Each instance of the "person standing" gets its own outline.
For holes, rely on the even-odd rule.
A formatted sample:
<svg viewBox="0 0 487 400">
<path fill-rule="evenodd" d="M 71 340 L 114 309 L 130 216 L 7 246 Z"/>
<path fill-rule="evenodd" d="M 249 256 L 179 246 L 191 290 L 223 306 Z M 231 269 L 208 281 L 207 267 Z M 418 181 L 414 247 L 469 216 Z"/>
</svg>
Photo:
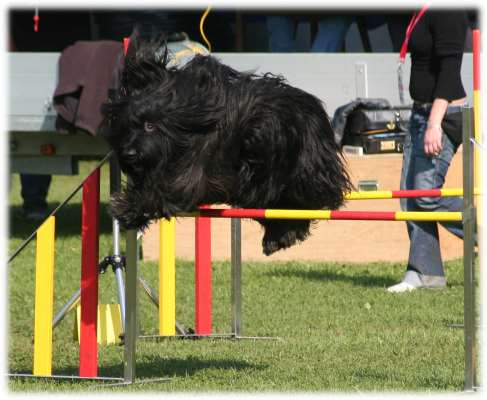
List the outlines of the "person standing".
<svg viewBox="0 0 487 400">
<path fill-rule="evenodd" d="M 402 59 L 409 48 L 411 56 L 411 71 L 409 87 L 410 95 L 414 102 L 410 123 L 409 133 L 405 140 L 401 181 L 401 189 L 437 189 L 442 187 L 451 161 L 461 142 L 462 118 L 461 108 L 466 102 L 466 93 L 463 86 L 460 73 L 468 24 L 467 13 L 459 9 L 451 10 L 437 10 L 424 7 L 419 13 L 415 14 L 406 32 L 406 38 L 401 51 Z M 407 227 L 410 243 L 409 258 L 406 272 L 401 282 L 388 288 L 388 292 L 397 293 L 405 292 L 421 288 L 441 288 L 447 286 L 441 255 L 437 222 L 408 222 Z M 408 211 L 462 211 L 462 199 L 457 197 L 446 198 L 440 197 L 423 198 L 401 199 L 401 209 Z M 463 239 L 462 222 L 441 222 L 444 227 L 458 237 Z"/>
<path fill-rule="evenodd" d="M 348 30 L 350 26 L 354 21 L 353 15 L 330 15 L 322 15 L 318 21 L 317 31 L 310 48 L 310 52 L 342 52 L 344 47 L 345 39 Z M 277 13 L 278 14 L 266 16 L 266 25 L 269 37 L 269 50 L 272 52 L 297 52 L 296 37 L 296 26 L 300 19 L 298 16 L 293 16 L 289 14 Z M 303 16 L 300 18 L 305 21 L 310 19 Z"/>
</svg>

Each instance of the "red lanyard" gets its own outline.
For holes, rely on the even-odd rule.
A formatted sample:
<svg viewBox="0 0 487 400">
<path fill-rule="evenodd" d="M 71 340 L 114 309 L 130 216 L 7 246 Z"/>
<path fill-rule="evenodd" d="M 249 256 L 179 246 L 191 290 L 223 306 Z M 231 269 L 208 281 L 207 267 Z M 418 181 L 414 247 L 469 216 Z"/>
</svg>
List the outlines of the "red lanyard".
<svg viewBox="0 0 487 400">
<path fill-rule="evenodd" d="M 415 13 L 412 18 L 407 28 L 404 41 L 401 47 L 399 61 L 402 63 L 404 63 L 408 47 L 408 43 L 412 32 L 419 21 L 427 10 L 429 6 L 429 4 L 425 4 L 419 13 Z"/>
</svg>

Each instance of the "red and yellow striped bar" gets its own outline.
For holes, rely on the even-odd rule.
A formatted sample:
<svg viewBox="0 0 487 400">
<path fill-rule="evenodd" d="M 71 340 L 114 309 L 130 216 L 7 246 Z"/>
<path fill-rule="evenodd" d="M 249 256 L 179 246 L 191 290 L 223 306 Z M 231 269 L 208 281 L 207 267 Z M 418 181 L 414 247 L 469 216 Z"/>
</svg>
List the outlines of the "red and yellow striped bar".
<svg viewBox="0 0 487 400">
<path fill-rule="evenodd" d="M 196 216 L 218 218 L 252 218 L 275 219 L 343 220 L 364 220 L 387 221 L 462 221 L 462 212 L 407 212 L 385 211 L 371 211 L 307 210 L 251 209 L 212 209 L 210 210 L 202 209 L 197 212 L 179 215 L 184 217 L 191 216 Z"/>
<path fill-rule="evenodd" d="M 176 333 L 175 329 L 176 323 L 175 277 L 175 217 L 169 220 L 163 219 L 160 220 L 160 246 L 159 269 L 159 335 L 164 336 L 174 336 Z"/>
<path fill-rule="evenodd" d="M 55 216 L 50 216 L 41 226 L 37 232 L 36 255 L 35 288 L 35 311 L 34 342 L 33 375 L 40 376 L 48 376 L 52 375 L 52 335 L 53 305 L 54 283 L 55 238 Z"/>
<path fill-rule="evenodd" d="M 419 197 L 459 197 L 463 196 L 463 188 L 443 188 L 441 189 L 405 190 L 362 191 L 357 191 L 351 192 L 345 195 L 345 200 L 357 200 L 380 199 L 414 198 Z M 230 218 L 235 217 L 235 214 L 241 215 L 243 212 L 246 216 L 240 218 L 264 218 L 263 210 L 259 209 L 226 209 L 217 211 L 226 211 L 221 213 L 217 212 L 215 217 L 226 218 L 226 217 Z M 180 216 L 189 217 L 196 217 L 200 216 L 199 211 L 180 214 Z M 476 187 L 474 191 L 475 195 L 480 195 L 481 191 Z M 212 217 L 211 212 L 213 210 L 207 210 L 205 216 Z"/>
<path fill-rule="evenodd" d="M 381 191 L 365 191 L 351 192 L 345 196 L 345 200 L 355 200 L 378 199 L 408 198 L 425 197 L 454 197 L 463 196 L 463 189 L 459 188 L 450 188 L 448 189 L 438 189 L 416 190 L 403 190 Z"/>
</svg>

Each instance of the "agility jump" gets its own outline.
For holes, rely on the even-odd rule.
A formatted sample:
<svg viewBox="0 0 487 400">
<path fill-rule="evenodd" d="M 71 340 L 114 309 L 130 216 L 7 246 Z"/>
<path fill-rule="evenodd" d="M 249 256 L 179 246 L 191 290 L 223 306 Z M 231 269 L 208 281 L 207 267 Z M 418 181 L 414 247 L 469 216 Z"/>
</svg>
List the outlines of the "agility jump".
<svg viewBox="0 0 487 400">
<path fill-rule="evenodd" d="M 211 280 L 211 227 L 210 218 L 260 218 L 293 219 L 355 220 L 404 221 L 408 220 L 425 221 L 462 221 L 462 213 L 446 212 L 383 212 L 304 210 L 216 209 L 204 208 L 192 213 L 179 215 L 183 217 L 196 217 L 196 225 L 195 334 L 203 336 L 212 334 Z M 81 303 L 80 351 L 80 377 L 97 377 L 97 331 L 98 283 L 99 189 L 100 171 L 98 167 L 83 183 L 82 224 Z M 33 376 L 52 376 L 52 348 L 54 276 L 55 256 L 54 252 L 55 236 L 55 215 L 51 215 L 37 230 L 35 323 Z M 161 242 L 160 253 L 159 319 L 160 323 L 159 332 L 162 336 L 176 336 L 175 291 L 175 218 L 160 221 Z M 428 195 L 439 195 L 458 196 L 462 194 L 462 189 L 446 189 L 444 193 L 421 191 L 352 192 L 345 197 L 349 199 L 404 197 L 424 197 Z"/>
<path fill-rule="evenodd" d="M 204 254 L 204 259 L 197 261 L 206 267 L 205 276 L 195 279 L 199 283 L 211 279 L 211 270 L 208 275 L 208 265 L 211 269 L 211 253 L 207 250 L 210 242 L 208 222 L 210 218 L 252 218 L 275 219 L 354 219 L 385 220 L 390 221 L 423 220 L 434 221 L 463 220 L 472 224 L 472 205 L 467 200 L 466 213 L 428 213 L 380 212 L 375 213 L 355 211 L 295 210 L 247 209 L 205 209 L 181 215 L 195 217 L 203 224 L 196 240 L 197 254 Z M 36 324 L 35 354 L 52 352 L 52 330 L 48 331 L 47 321 L 52 319 L 52 294 L 53 288 L 55 218 L 53 214 L 37 232 L 38 244 L 38 258 L 36 275 Z M 83 232 L 88 244 L 83 249 L 83 258 L 89 266 L 89 270 L 81 272 L 89 295 L 97 297 L 97 279 L 93 275 L 93 271 L 98 276 L 98 268 L 93 269 L 93 264 L 98 262 L 98 240 L 97 219 L 92 215 L 98 213 L 98 203 L 94 200 L 99 194 L 99 170 L 94 173 L 93 182 L 97 182 L 98 190 L 87 183 L 87 193 L 94 189 L 91 195 L 87 195 L 87 204 L 91 204 L 86 210 L 90 216 L 83 220 Z M 135 316 L 136 292 L 137 260 L 134 254 L 136 237 L 133 230 L 128 232 L 127 253 L 130 253 L 127 269 L 127 286 L 130 290 L 127 299 L 126 359 L 124 381 L 133 382 L 135 378 Z M 85 319 L 88 334 L 81 336 L 90 338 L 82 351 L 80 347 L 80 376 L 96 377 L 97 371 L 96 342 L 96 321 L 92 312 L 97 303 L 97 298 L 81 304 L 85 309 Z M 172 295 L 171 280 L 174 269 L 165 268 L 174 258 L 174 240 L 165 240 L 165 248 L 161 252 L 161 267 L 167 275 L 160 287 L 161 294 L 164 304 L 170 303 Z M 473 184 L 468 184 L 468 178 L 472 176 L 473 163 L 471 159 L 470 136 L 464 140 L 464 164 L 471 168 L 464 168 L 464 197 L 473 198 Z M 34 375 L 41 376 L 51 375 L 51 354 L 35 355 L 34 368 Z M 367 192 L 376 198 L 413 197 L 426 197 L 423 190 L 421 194 L 397 193 L 401 191 L 391 191 L 390 194 Z M 467 315 L 466 313 L 465 332 L 470 335 L 465 352 L 472 357 L 473 352 L 468 347 L 474 344 L 474 335 L 467 324 Z M 171 326 L 173 312 L 167 313 L 160 309 L 162 326 Z M 162 224 L 172 224 L 161 228 L 166 238 L 173 234 L 174 222 L 164 220 Z M 207 286 L 202 285 L 197 288 L 200 292 L 211 293 Z M 51 308 L 45 315 L 37 314 L 42 307 Z M 468 262 L 471 262 L 471 249 L 466 246 L 465 258 L 470 255 Z M 204 335 L 210 321 L 204 320 L 205 327 L 199 331 Z M 470 134 L 471 127 L 468 122 L 464 134 Z M 442 191 L 433 195 L 454 195 Z M 46 281 L 37 278 L 40 274 L 45 274 Z M 85 195 L 83 196 L 83 215 L 85 215 Z M 37 300 L 45 295 L 46 303 Z M 39 336 L 45 336 L 46 340 L 42 343 Z M 467 361 L 473 365 L 472 358 L 466 357 Z M 472 371 L 468 371 L 468 378 L 473 376 Z M 41 265 L 47 269 L 41 272 Z M 467 245 L 467 239 L 464 245 L 471 246 L 471 241 Z M 206 303 L 206 309 L 212 309 Z M 93 331 L 95 339 L 93 348 Z M 91 180 L 91 174 L 86 182 Z M 465 284 L 467 292 L 467 280 Z"/>
</svg>

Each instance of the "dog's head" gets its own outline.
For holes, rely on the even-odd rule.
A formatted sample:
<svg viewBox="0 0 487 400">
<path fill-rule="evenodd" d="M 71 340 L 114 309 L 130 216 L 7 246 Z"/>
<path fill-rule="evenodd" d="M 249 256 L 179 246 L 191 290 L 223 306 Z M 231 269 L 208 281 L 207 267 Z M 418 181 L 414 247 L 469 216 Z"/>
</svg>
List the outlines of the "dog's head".
<svg viewBox="0 0 487 400">
<path fill-rule="evenodd" d="M 142 40 L 135 32 L 131 37 L 123 68 L 121 72 L 119 89 L 110 94 L 108 102 L 103 105 L 104 121 L 99 132 L 108 142 L 117 154 L 122 170 L 134 180 L 141 180 L 150 172 L 177 168 L 177 161 L 186 157 L 194 158 L 205 145 L 208 134 L 215 131 L 223 113 L 225 102 L 225 97 L 222 82 L 235 79 L 236 72 L 229 73 L 227 67 L 222 74 L 223 68 L 214 58 L 198 55 L 182 67 L 171 66 L 165 38 Z"/>
<path fill-rule="evenodd" d="M 104 119 L 99 131 L 100 135 L 105 138 L 117 154 L 122 168 L 128 175 L 136 175 L 144 170 L 153 168 L 164 159 L 164 149 L 169 147 L 164 145 L 165 132 L 164 119 L 161 112 L 171 93 L 170 75 L 175 71 L 167 67 L 168 54 L 165 40 L 162 37 L 156 40 L 141 40 L 135 31 L 130 38 L 130 43 L 119 78 L 118 88 L 110 92 L 108 100 L 102 107 L 102 112 Z"/>
</svg>

